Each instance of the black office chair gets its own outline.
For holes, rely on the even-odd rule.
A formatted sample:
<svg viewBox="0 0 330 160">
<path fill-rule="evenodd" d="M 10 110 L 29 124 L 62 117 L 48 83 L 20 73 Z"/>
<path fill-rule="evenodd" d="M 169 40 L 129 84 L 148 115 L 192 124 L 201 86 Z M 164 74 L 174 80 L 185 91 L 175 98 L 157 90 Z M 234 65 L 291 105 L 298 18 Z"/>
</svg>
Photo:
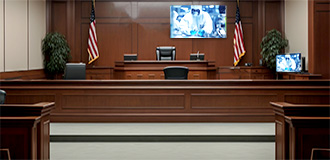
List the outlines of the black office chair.
<svg viewBox="0 0 330 160">
<path fill-rule="evenodd" d="M 188 75 L 189 69 L 188 67 L 180 66 L 168 66 L 163 69 L 165 77 L 165 79 L 188 79 Z"/>
<path fill-rule="evenodd" d="M 0 90 L 0 104 L 4 104 L 5 103 L 6 93 L 4 90 Z"/>
<path fill-rule="evenodd" d="M 81 79 L 86 79 L 86 67 L 85 63 L 67 63 L 66 66 L 64 74 L 64 79 L 70 79 L 68 80 L 76 79 L 74 80 Z"/>
<path fill-rule="evenodd" d="M 158 61 L 161 60 L 175 60 L 176 58 L 176 48 L 173 46 L 160 46 L 162 47 L 157 47 L 156 50 L 156 58 Z"/>
</svg>

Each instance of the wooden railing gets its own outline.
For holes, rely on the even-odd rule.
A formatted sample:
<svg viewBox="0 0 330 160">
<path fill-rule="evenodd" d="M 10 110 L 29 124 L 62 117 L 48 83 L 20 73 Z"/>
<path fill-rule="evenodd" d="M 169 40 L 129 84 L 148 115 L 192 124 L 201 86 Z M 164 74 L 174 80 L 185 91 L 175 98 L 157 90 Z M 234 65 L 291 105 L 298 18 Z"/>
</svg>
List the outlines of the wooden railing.
<svg viewBox="0 0 330 160">
<path fill-rule="evenodd" d="M 18 81 L 0 81 L 2 89 L 7 92 L 6 103 L 35 103 L 45 101 L 54 101 L 56 104 L 55 110 L 51 113 L 51 118 L 52 122 L 274 122 L 274 113 L 269 101 L 284 101 L 292 103 L 303 103 L 314 104 L 319 103 L 328 104 L 330 93 L 329 80 L 323 80 L 295 81 L 289 80 L 285 81 L 267 80 L 187 80 L 183 81 L 175 80 L 67 80 L 35 80 L 27 81 L 22 80 Z"/>
<path fill-rule="evenodd" d="M 327 151 L 327 154 L 319 154 L 317 159 L 330 159 L 330 142 L 330 104 L 295 104 L 283 102 L 271 102 L 275 113 L 276 131 L 276 159 L 313 159 L 316 154 L 312 151 L 316 151 L 318 152 L 323 151 L 323 152 Z"/>
<path fill-rule="evenodd" d="M 49 133 L 50 114 L 51 110 L 55 107 L 54 102 L 40 102 L 42 103 L 30 104 L 4 104 L 0 105 L 1 114 L 0 119 L 1 126 L 0 133 L 0 148 L 7 151 L 11 154 L 6 158 L 11 159 L 44 159 L 46 160 L 50 158 L 49 153 Z"/>
</svg>

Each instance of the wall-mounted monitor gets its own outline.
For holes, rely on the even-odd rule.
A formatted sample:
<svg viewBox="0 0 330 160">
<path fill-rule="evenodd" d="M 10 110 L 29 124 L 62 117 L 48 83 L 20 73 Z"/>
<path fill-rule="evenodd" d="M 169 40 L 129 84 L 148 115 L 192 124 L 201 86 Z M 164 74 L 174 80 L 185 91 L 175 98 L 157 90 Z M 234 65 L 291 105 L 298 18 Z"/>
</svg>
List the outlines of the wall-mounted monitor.
<svg viewBox="0 0 330 160">
<path fill-rule="evenodd" d="M 276 57 L 276 72 L 301 72 L 301 53 L 290 53 L 292 54 L 278 55 Z"/>
<path fill-rule="evenodd" d="M 172 5 L 170 8 L 170 25 L 171 30 L 170 37 L 173 38 L 227 38 L 227 34 L 226 27 L 227 29 L 226 16 L 226 5 Z"/>
</svg>

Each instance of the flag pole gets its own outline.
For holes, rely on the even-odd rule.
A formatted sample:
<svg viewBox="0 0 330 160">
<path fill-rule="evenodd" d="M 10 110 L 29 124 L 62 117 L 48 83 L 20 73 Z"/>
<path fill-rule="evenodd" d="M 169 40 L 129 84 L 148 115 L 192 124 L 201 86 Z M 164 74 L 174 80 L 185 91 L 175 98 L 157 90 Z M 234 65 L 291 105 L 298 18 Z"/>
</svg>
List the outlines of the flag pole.
<svg viewBox="0 0 330 160">
<path fill-rule="evenodd" d="M 239 0 L 237 0 L 237 4 L 239 7 Z"/>
</svg>

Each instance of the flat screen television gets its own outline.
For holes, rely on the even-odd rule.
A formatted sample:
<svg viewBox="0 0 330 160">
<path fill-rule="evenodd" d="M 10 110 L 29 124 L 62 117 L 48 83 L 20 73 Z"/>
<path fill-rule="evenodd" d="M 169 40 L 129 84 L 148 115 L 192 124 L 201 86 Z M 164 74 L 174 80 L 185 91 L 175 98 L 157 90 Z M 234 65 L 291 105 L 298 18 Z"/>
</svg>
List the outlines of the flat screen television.
<svg viewBox="0 0 330 160">
<path fill-rule="evenodd" d="M 227 38 L 227 33 L 226 28 L 227 30 L 226 15 L 226 5 L 172 5 L 170 8 L 171 15 L 170 18 L 170 26 L 171 30 L 170 35 L 171 38 Z"/>
<path fill-rule="evenodd" d="M 276 72 L 301 72 L 301 53 L 290 53 L 292 54 L 278 55 L 276 57 Z"/>
</svg>

